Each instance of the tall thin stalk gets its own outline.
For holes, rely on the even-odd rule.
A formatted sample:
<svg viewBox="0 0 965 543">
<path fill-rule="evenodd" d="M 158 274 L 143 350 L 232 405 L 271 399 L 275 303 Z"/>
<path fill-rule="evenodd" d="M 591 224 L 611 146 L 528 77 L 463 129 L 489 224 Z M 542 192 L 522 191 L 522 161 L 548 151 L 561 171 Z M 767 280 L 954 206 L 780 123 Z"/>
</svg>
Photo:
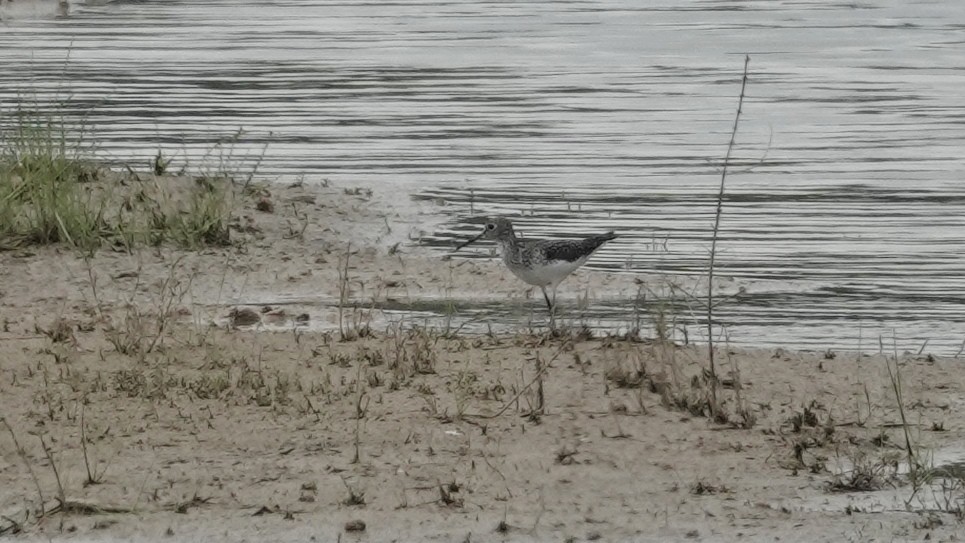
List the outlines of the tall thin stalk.
<svg viewBox="0 0 965 543">
<path fill-rule="evenodd" d="M 29 457 L 24 449 L 19 442 L 13 428 L 5 417 L 0 417 L 0 421 L 6 428 L 10 434 L 15 449 L 22 460 L 30 475 L 35 485 L 38 495 L 40 512 L 38 516 L 42 517 L 46 515 L 45 504 L 45 498 L 38 478 L 31 465 Z"/>
<path fill-rule="evenodd" d="M 729 143 L 725 155 L 717 201 L 710 254 L 708 274 L 707 310 L 708 357 L 711 382 L 712 408 L 715 412 L 718 408 L 717 395 L 718 382 L 714 354 L 713 327 L 713 310 L 714 306 L 713 291 L 713 284 L 716 249 L 724 195 L 727 170 L 735 141 L 741 114 L 748 74 L 749 55 L 745 55 L 745 61 L 738 106 Z"/>
<path fill-rule="evenodd" d="M 346 246 L 346 250 L 344 264 L 338 268 L 339 290 L 338 315 L 338 322 L 340 335 L 340 339 L 344 341 L 348 339 L 344 324 L 344 309 L 347 304 L 350 293 L 349 274 L 349 263 L 351 252 L 351 241 Z"/>
<path fill-rule="evenodd" d="M 888 374 L 896 400 L 901 422 L 905 444 L 904 446 L 908 465 L 909 475 L 913 491 L 906 504 L 910 504 L 921 487 L 919 475 L 919 462 L 917 461 L 915 449 L 912 442 L 904 405 L 903 389 L 902 385 L 897 347 L 896 334 L 893 330 L 893 352 L 894 370 L 887 356 L 884 357 Z"/>
</svg>

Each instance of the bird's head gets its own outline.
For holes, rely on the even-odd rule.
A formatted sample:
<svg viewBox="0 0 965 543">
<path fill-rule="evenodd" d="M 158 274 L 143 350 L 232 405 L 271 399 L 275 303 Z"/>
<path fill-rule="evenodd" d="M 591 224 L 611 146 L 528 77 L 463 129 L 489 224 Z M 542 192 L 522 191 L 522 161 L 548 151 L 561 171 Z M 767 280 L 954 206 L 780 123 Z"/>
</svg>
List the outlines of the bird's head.
<svg viewBox="0 0 965 543">
<path fill-rule="evenodd" d="M 505 218 L 497 217 L 486 222 L 481 233 L 456 247 L 456 251 L 480 239 L 500 240 L 500 241 L 512 239 L 515 235 L 511 221 Z"/>
</svg>

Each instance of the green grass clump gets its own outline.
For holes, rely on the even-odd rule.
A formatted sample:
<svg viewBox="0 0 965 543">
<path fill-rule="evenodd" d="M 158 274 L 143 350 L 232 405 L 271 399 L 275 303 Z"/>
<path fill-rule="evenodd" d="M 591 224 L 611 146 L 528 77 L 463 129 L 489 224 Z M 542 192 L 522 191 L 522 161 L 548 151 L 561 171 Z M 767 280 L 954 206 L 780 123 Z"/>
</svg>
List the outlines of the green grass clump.
<svg viewBox="0 0 965 543">
<path fill-rule="evenodd" d="M 162 187 L 155 185 L 155 192 L 161 201 L 152 206 L 150 210 L 152 227 L 149 233 L 151 243 L 155 245 L 170 241 L 182 247 L 192 249 L 207 246 L 221 246 L 230 244 L 230 180 L 198 178 L 191 187 L 178 194 L 163 191 Z"/>
<path fill-rule="evenodd" d="M 62 125 L 51 119 L 18 111 L 4 129 L 0 143 L 0 247 L 64 242 L 78 246 L 90 246 L 99 236 L 100 231 L 104 226 L 103 207 L 83 185 L 96 177 L 96 169 L 76 154 L 80 147 L 68 143 Z"/>
<path fill-rule="evenodd" d="M 232 181 L 226 177 L 197 179 L 153 176 L 146 181 L 135 175 L 128 177 L 98 167 L 93 160 L 93 148 L 86 144 L 81 130 L 71 130 L 63 120 L 46 114 L 19 109 L 12 115 L 0 115 L 0 251 L 33 245 L 66 244 L 85 251 L 92 251 L 104 245 L 121 246 L 130 249 L 140 245 L 157 245 L 168 243 L 191 249 L 215 245 L 227 245 L 230 241 L 231 202 L 234 194 Z"/>
</svg>

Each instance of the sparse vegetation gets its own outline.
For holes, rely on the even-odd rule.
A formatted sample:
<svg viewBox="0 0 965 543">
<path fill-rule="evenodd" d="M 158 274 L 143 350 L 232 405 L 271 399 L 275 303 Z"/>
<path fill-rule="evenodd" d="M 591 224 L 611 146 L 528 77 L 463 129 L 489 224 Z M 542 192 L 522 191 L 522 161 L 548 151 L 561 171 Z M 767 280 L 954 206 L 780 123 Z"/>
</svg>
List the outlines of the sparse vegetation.
<svg viewBox="0 0 965 543">
<path fill-rule="evenodd" d="M 338 333 L 306 333 L 299 346 L 286 334 L 255 333 L 229 326 L 211 330 L 200 345 L 182 340 L 186 325 L 173 320 L 147 334 L 133 351 L 77 349 L 74 345 L 111 344 L 109 328 L 80 326 L 63 316 L 38 329 L 38 340 L 47 348 L 65 349 L 70 361 L 55 361 L 48 354 L 40 366 L 17 370 L 18 385 L 45 383 L 36 407 L 50 433 L 26 456 L 45 494 L 58 497 L 48 511 L 102 515 L 113 506 L 130 509 L 129 505 L 74 500 L 71 494 L 90 495 L 130 476 L 131 459 L 106 462 L 90 423 L 92 410 L 104 405 L 150 405 L 146 416 L 169 440 L 196 431 L 226 447 L 232 438 L 222 428 L 248 418 L 271 443 L 268 463 L 301 462 L 300 455 L 331 450 L 331 467 L 315 474 L 325 483 L 308 486 L 299 478 L 288 503 L 270 504 L 265 511 L 285 515 L 313 514 L 306 507 L 364 508 L 385 499 L 385 489 L 370 483 L 371 472 L 389 469 L 404 484 L 402 508 L 460 508 L 488 499 L 486 473 L 499 477 L 502 500 L 526 495 L 527 484 L 508 477 L 504 448 L 542 442 L 539 461 L 563 478 L 585 477 L 594 470 L 609 470 L 607 459 L 615 448 L 650 446 L 661 443 L 646 430 L 664 416 L 660 403 L 686 415 L 660 427 L 675 451 L 686 435 L 701 433 L 721 455 L 739 456 L 767 472 L 773 452 L 766 436 L 780 435 L 793 448 L 794 470 L 829 478 L 819 489 L 834 493 L 873 491 L 903 484 L 900 453 L 891 446 L 898 434 L 859 413 L 864 425 L 847 434 L 836 416 L 819 399 L 797 402 L 778 417 L 763 407 L 755 411 L 765 432 L 706 432 L 706 423 L 688 417 L 710 418 L 708 388 L 699 350 L 671 343 L 549 336 L 453 336 L 451 330 L 397 326 L 351 341 L 339 341 Z M 215 485 L 151 480 L 147 480 L 145 507 L 179 514 L 222 507 L 226 493 Z M 743 384 L 735 359 L 730 373 L 720 378 L 722 405 L 732 428 L 743 428 L 736 405 L 762 401 L 761 391 Z M 736 500 L 755 479 L 742 479 L 738 488 L 711 478 L 697 478 L 682 484 L 688 500 Z M 929 472 L 935 488 L 944 483 L 945 493 L 928 494 L 934 514 L 955 515 L 963 503 L 953 478 Z M 143 314 L 160 314 L 180 303 L 140 291 Z M 600 382 L 610 404 L 595 424 L 583 405 L 597 405 Z M 147 291 L 158 293 L 186 279 L 173 265 L 167 279 Z M 597 425 L 590 439 L 564 436 L 572 423 L 586 436 L 586 424 Z M 293 483 L 268 471 L 266 484 L 280 497 L 279 486 Z M 866 385 L 857 387 L 855 395 L 884 413 Z M 126 307 L 93 302 L 101 319 Z M 652 448 L 662 458 L 655 469 L 673 471 L 677 460 Z M 656 478 L 652 462 L 624 468 Z M 62 485 L 48 468 L 38 468 L 36 457 L 55 462 Z M 32 523 L 19 516 L 9 529 L 33 530 Z M 266 447 L 261 437 L 245 436 L 245 447 Z M 417 460 L 400 464 L 386 447 Z M 64 431 L 72 434 L 73 451 L 60 445 Z M 828 461 L 827 450 L 837 451 L 838 463 Z M 123 442 L 128 438 L 111 434 L 107 442 Z M 399 413 L 416 424 L 398 425 Z M 420 497 L 410 504 L 406 491 Z M 59 507 L 62 491 L 68 508 Z M 291 421 L 277 428 L 275 420 Z"/>
<path fill-rule="evenodd" d="M 44 113 L 22 105 L 13 111 L 0 114 L 0 249 L 11 249 L 33 245 L 64 244 L 88 252 L 104 247 L 121 247 L 130 250 L 137 246 L 151 246 L 170 243 L 188 249 L 229 244 L 234 201 L 238 192 L 230 177 L 168 177 L 129 175 L 110 171 L 96 164 L 93 146 L 88 145 L 84 128 L 55 113 Z"/>
<path fill-rule="evenodd" d="M 347 497 L 343 499 L 342 504 L 349 506 L 362 506 L 366 504 L 365 496 L 365 492 L 356 486 L 349 483 L 347 479 L 343 477 L 342 481 L 348 493 Z"/>
<path fill-rule="evenodd" d="M 352 253 L 352 245 L 348 242 L 344 254 L 340 258 L 337 268 L 338 274 L 338 328 L 341 341 L 352 341 L 370 335 L 371 331 L 369 324 L 370 313 L 360 308 L 353 300 L 352 294 L 353 286 L 360 284 L 353 281 L 350 275 L 350 264 Z"/>
<path fill-rule="evenodd" d="M 899 480 L 897 459 L 893 456 L 873 457 L 864 451 L 857 449 L 847 458 L 846 463 L 839 471 L 833 474 L 831 479 L 828 483 L 828 490 L 832 492 L 865 492 L 879 490 L 888 486 L 895 486 Z"/>
<path fill-rule="evenodd" d="M 635 284 L 634 313 L 625 331 L 606 336 L 581 317 L 554 329 L 468 334 L 448 289 L 441 304 L 446 317 L 439 329 L 407 316 L 384 325 L 376 308 L 389 296 L 418 289 L 414 276 L 431 290 L 477 274 L 449 265 L 448 276 L 402 263 L 406 251 L 346 244 L 338 197 L 357 203 L 371 199 L 367 191 L 328 190 L 334 204 L 295 187 L 270 193 L 263 186 L 240 189 L 214 170 L 187 179 L 176 194 L 154 177 L 171 171 L 171 158 L 158 152 L 148 173 L 119 178 L 109 172 L 71 173 L 70 189 L 98 199 L 97 232 L 89 245 L 66 226 L 47 242 L 85 249 L 61 283 L 84 294 L 7 306 L 0 343 L 0 386 L 6 439 L 0 445 L 13 467 L 4 473 L 0 533 L 101 530 L 154 518 L 189 525 L 197 514 L 275 515 L 287 520 L 329 518 L 334 509 L 361 516 L 396 505 L 414 516 L 463 509 L 475 516 L 503 510 L 500 533 L 537 529 L 544 511 L 560 512 L 561 505 L 544 488 L 558 487 L 585 506 L 576 520 L 554 514 L 553 529 L 568 534 L 592 524 L 584 539 L 605 539 L 629 507 L 656 511 L 667 506 L 650 488 L 672 488 L 675 516 L 660 535 L 697 537 L 706 530 L 668 531 L 718 514 L 719 502 L 744 519 L 774 508 L 774 519 L 792 517 L 773 481 L 794 477 L 795 498 L 819 509 L 828 492 L 850 493 L 911 486 L 922 529 L 945 530 L 965 505 L 961 471 L 928 464 L 917 427 L 939 440 L 962 435 L 947 401 L 957 388 L 934 389 L 935 403 L 914 402 L 922 388 L 958 376 L 940 373 L 937 363 L 908 372 L 912 360 L 895 355 L 876 383 L 867 366 L 849 375 L 842 353 L 816 352 L 797 360 L 732 349 L 723 330 L 708 368 L 704 346 L 689 345 L 688 328 L 701 320 L 700 282 L 685 290 L 669 279 L 662 285 Z M 311 292 L 330 313 L 310 318 L 322 327 L 272 331 L 271 320 L 302 312 L 272 299 L 272 308 L 251 299 L 254 292 Z M 274 223 L 262 245 L 196 252 L 190 249 L 223 245 L 231 228 L 255 230 Z M 257 195 L 250 217 L 236 217 L 231 204 L 236 195 Z M 27 249 L 33 238 L 3 234 L 9 248 Z M 821 512 L 821 522 L 835 522 L 839 510 Z M 44 308 L 38 318 L 11 309 Z M 808 522 L 805 508 L 794 513 L 794 522 Z M 916 463 L 913 481 L 905 473 L 909 458 Z M 380 517 L 365 520 L 382 530 Z M 21 184 L 22 171 L 6 179 Z M 606 506 L 621 501 L 618 514 Z"/>
</svg>

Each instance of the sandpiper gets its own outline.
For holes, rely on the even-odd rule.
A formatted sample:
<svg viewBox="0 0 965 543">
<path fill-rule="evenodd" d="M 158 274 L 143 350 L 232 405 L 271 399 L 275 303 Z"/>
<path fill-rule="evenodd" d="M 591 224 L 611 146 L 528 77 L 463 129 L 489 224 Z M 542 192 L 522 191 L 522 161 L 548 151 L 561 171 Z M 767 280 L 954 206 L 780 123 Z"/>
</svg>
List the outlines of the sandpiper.
<svg viewBox="0 0 965 543">
<path fill-rule="evenodd" d="M 500 244 L 503 261 L 512 273 L 527 283 L 541 288 L 552 318 L 554 310 L 557 286 L 570 274 L 584 264 L 594 252 L 606 242 L 618 236 L 611 231 L 607 233 L 574 240 L 548 240 L 522 239 L 517 237 L 510 220 L 503 218 L 497 218 L 486 223 L 483 232 L 458 246 L 458 250 L 482 238 L 495 240 Z M 547 286 L 551 289 L 552 297 L 547 293 Z"/>
</svg>

